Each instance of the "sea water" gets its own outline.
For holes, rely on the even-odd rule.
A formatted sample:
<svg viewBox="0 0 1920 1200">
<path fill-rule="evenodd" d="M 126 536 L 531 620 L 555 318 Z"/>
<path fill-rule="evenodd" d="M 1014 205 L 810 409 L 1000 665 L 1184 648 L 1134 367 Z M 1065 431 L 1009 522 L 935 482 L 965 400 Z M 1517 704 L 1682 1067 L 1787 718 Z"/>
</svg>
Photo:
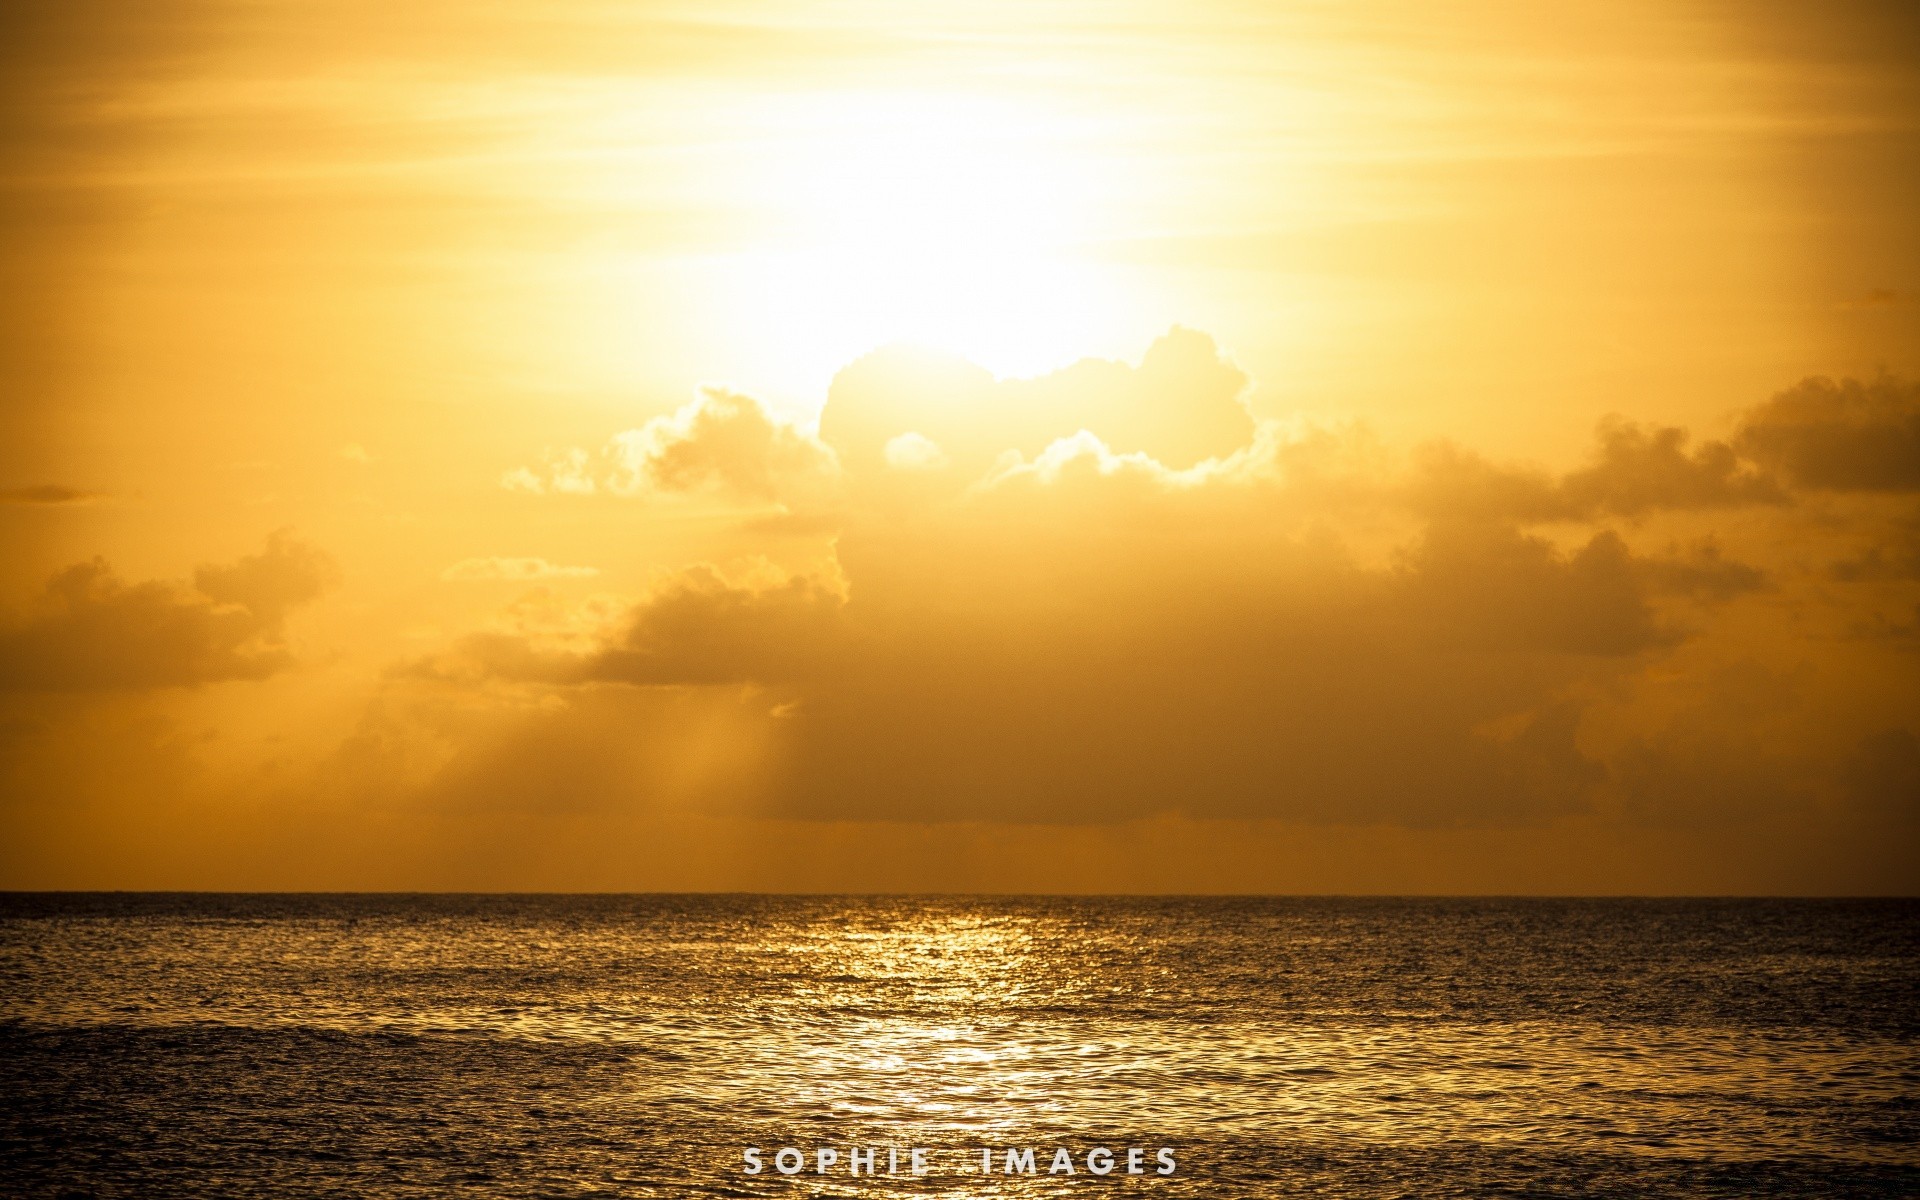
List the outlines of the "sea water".
<svg viewBox="0 0 1920 1200">
<path fill-rule="evenodd" d="M 0 1194 L 31 1197 L 1092 1196 L 1186 1197 L 1847 1196 L 1920 1195 L 1920 903 L 1909 901 L 969 897 L 12 895 L 0 897 Z M 770 1166 L 789 1147 L 803 1164 L 790 1176 Z M 849 1174 L 854 1151 L 876 1168 Z"/>
</svg>

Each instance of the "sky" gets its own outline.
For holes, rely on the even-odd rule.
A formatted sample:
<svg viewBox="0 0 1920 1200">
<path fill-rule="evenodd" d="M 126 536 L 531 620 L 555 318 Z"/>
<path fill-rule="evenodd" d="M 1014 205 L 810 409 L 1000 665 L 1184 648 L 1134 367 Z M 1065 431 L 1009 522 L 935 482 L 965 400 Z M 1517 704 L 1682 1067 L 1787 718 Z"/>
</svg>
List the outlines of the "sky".
<svg viewBox="0 0 1920 1200">
<path fill-rule="evenodd" d="M 1920 877 L 1920 14 L 1904 4 L 1694 0 L 1287 3 L 718 3 L 21 0 L 0 27 L 0 888 L 1695 894 L 1913 894 Z"/>
</svg>

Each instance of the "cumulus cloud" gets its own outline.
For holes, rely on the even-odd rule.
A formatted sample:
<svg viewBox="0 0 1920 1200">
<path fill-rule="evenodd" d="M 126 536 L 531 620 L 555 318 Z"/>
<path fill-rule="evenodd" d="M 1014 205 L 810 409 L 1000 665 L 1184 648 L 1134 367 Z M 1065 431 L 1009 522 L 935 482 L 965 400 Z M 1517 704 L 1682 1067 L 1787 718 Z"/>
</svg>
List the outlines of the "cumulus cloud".
<svg viewBox="0 0 1920 1200">
<path fill-rule="evenodd" d="M 1079 479 L 1123 480 L 1128 487 L 1159 489 L 1203 481 L 1211 472 L 1201 466 L 1182 472 L 1173 470 L 1144 452 L 1117 453 L 1094 433 L 1082 429 L 1071 436 L 1055 440 L 1030 461 L 1016 451 L 1004 455 L 978 485 L 981 491 L 1036 486 L 1054 488 L 1057 495 L 1069 495 L 1069 488 L 1061 486 Z"/>
<path fill-rule="evenodd" d="M 610 450 L 619 467 L 615 489 L 629 493 L 643 490 L 690 491 L 711 487 L 753 499 L 774 500 L 831 474 L 835 468 L 831 452 L 796 426 L 776 419 L 757 399 L 710 386 L 698 398 L 670 415 L 654 418 L 640 428 L 617 436 Z"/>
<path fill-rule="evenodd" d="M 501 484 L 505 489 L 540 495 L 548 494 L 581 496 L 594 494 L 601 489 L 591 472 L 588 453 L 579 447 L 562 451 L 548 451 L 539 470 L 523 467 L 512 468 L 502 475 Z"/>
<path fill-rule="evenodd" d="M 889 440 L 884 447 L 883 456 L 888 467 L 904 470 L 921 470 L 936 469 L 946 464 L 945 456 L 938 445 L 930 439 L 914 431 L 908 431 Z"/>
<path fill-rule="evenodd" d="M 1675 427 L 1648 428 L 1616 418 L 1602 423 L 1598 433 L 1599 447 L 1597 461 L 1562 478 L 1556 491 L 1568 512 L 1579 515 L 1605 514 L 1633 517 L 1655 510 L 1709 509 L 1785 501 L 1778 484 L 1740 461 L 1733 447 L 1722 441 L 1708 441 L 1690 450 L 1688 431 Z"/>
<path fill-rule="evenodd" d="M 1884 376 L 1871 382 L 1810 378 L 1749 411 L 1740 422 L 1735 444 L 1744 453 L 1802 487 L 1840 491 L 1912 492 L 1920 489 L 1920 385 Z"/>
<path fill-rule="evenodd" d="M 493 677 L 583 685 L 765 689 L 762 736 L 781 750 L 761 782 L 761 803 L 789 815 L 838 818 L 1105 821 L 1176 809 L 1198 816 L 1261 816 L 1324 822 L 1468 823 L 1537 819 L 1585 807 L 1606 771 L 1577 744 L 1580 711 L 1565 695 L 1685 636 L 1661 623 L 1652 603 L 1662 571 L 1716 561 L 1705 551 L 1670 562 L 1635 556 L 1617 535 L 1601 533 L 1573 549 L 1482 525 L 1434 530 L 1396 563 L 1367 568 L 1336 547 L 1283 535 L 1261 518 L 1273 495 L 1163 468 L 1142 455 L 1114 455 L 1089 434 L 1065 440 L 957 505 L 910 519 L 855 520 L 838 543 L 845 587 L 802 576 L 744 586 L 703 567 L 673 578 L 586 651 L 540 653 L 534 637 L 470 639 L 460 652 Z"/>
<path fill-rule="evenodd" d="M 1474 649 L 1610 656 L 1628 655 L 1673 641 L 1676 635 L 1658 625 L 1643 583 L 1646 564 L 1638 562 L 1617 533 L 1599 532 L 1568 554 L 1542 539 L 1524 536 L 1510 528 L 1464 525 L 1435 525 L 1408 555 L 1403 579 L 1413 614 L 1448 642 Z"/>
<path fill-rule="evenodd" d="M 869 503 L 956 493 L 995 469 L 1008 453 L 1035 460 L 1056 442 L 1085 433 L 1114 455 L 1141 458 L 1177 470 L 1245 453 L 1256 441 L 1257 425 L 1244 401 L 1249 379 L 1202 333 L 1176 328 L 1154 342 L 1137 365 L 1090 359 L 1037 378 L 1001 380 L 962 359 L 911 347 L 884 348 L 851 364 L 835 377 L 815 433 L 776 416 L 755 398 L 712 386 L 681 409 L 614 436 L 596 458 L 580 448 L 548 452 L 541 466 L 511 468 L 501 479 L 505 488 L 539 494 L 614 494 L 626 496 L 701 493 L 812 514 L 839 508 L 849 480 Z"/>
<path fill-rule="evenodd" d="M 820 421 L 820 435 L 856 479 L 880 479 L 894 462 L 888 451 L 907 435 L 933 443 L 959 486 L 978 478 L 1009 450 L 1034 458 L 1056 441 L 1086 431 L 1117 454 L 1140 453 L 1175 469 L 1231 455 L 1253 441 L 1256 425 L 1244 401 L 1249 380 L 1204 333 L 1176 328 L 1152 343 L 1138 366 L 1092 358 L 1035 379 L 1001 379 L 959 358 L 904 346 L 878 350 L 843 369 L 833 381 Z"/>
<path fill-rule="evenodd" d="M 1560 476 L 1538 469 L 1497 465 L 1459 447 L 1441 442 L 1422 449 L 1408 493 L 1415 506 L 1430 514 L 1528 522 L 1577 521 L 1613 516 L 1639 519 L 1655 512 L 1697 511 L 1792 503 L 1795 489 L 1842 492 L 1908 492 L 1920 489 L 1920 386 L 1885 376 L 1873 381 L 1808 379 L 1741 414 L 1731 440 L 1707 440 L 1694 445 L 1687 430 L 1671 426 L 1644 426 L 1615 417 L 1600 423 L 1595 452 L 1589 464 Z"/>
<path fill-rule="evenodd" d="M 963 516 L 940 529 L 935 552 L 900 544 L 910 535 L 881 528 L 854 530 L 842 540 L 852 593 L 848 647 L 801 681 L 787 725 L 794 759 L 778 804 L 798 815 L 903 819 L 1106 820 L 1162 811 L 1355 823 L 1387 821 L 1421 824 L 1527 819 L 1579 807 L 1596 771 L 1574 742 L 1575 721 L 1554 696 L 1581 668 L 1517 653 L 1499 660 L 1473 651 L 1497 632 L 1464 602 L 1436 613 L 1427 573 L 1368 570 L 1325 548 L 1263 533 L 1255 522 L 1209 541 L 1201 505 L 1180 520 L 1081 529 L 1039 523 L 1004 538 L 1005 507 L 977 525 Z"/>
<path fill-rule="evenodd" d="M 644 598 L 587 620 L 511 621 L 463 640 L 410 673 L 436 683 L 505 682 L 599 710 L 607 689 L 705 697 L 757 764 L 741 795 L 767 815 L 836 820 L 1107 822 L 1163 814 L 1345 825 L 1512 825 L 1615 812 L 1636 820 L 1731 819 L 1745 798 L 1771 812 L 1839 795 L 1843 744 L 1785 704 L 1764 736 L 1743 726 L 1737 687 L 1702 703 L 1654 694 L 1749 646 L 1752 628 L 1801 619 L 1812 585 L 1794 553 L 1769 553 L 1781 528 L 1809 537 L 1858 514 L 1806 511 L 1795 474 L 1735 439 L 1696 441 L 1679 428 L 1604 421 L 1588 461 L 1567 472 L 1498 465 L 1450 443 L 1428 446 L 1403 465 L 1362 432 L 1254 421 L 1243 404 L 1247 381 L 1205 337 L 1176 330 L 1136 365 L 1088 362 L 1032 381 L 1003 381 L 960 361 L 899 349 L 868 356 L 837 376 L 820 422 L 820 450 L 793 450 L 760 406 L 717 392 L 627 440 L 632 485 L 781 496 L 781 474 L 837 470 L 847 492 L 832 516 L 832 569 L 740 577 L 699 566 L 668 576 Z M 792 513 L 741 530 L 785 534 Z M 561 737 L 563 718 L 545 715 L 539 740 Z M 1896 752 L 1859 768 L 1878 780 Z"/>
<path fill-rule="evenodd" d="M 516 467 L 501 477 L 504 488 L 536 494 L 610 494 L 627 497 L 679 493 L 706 493 L 737 501 L 814 509 L 831 502 L 840 475 L 834 453 L 807 431 L 774 415 L 756 398 L 709 386 L 694 400 L 672 413 L 651 419 L 639 428 L 615 434 L 596 458 L 580 447 L 547 453 L 541 468 Z"/>
<path fill-rule="evenodd" d="M 1588 464 L 1557 478 L 1545 471 L 1500 466 L 1445 442 L 1423 448 L 1410 492 L 1423 511 L 1453 517 L 1534 522 L 1590 520 L 1607 516 L 1639 518 L 1658 511 L 1704 510 L 1786 502 L 1788 497 L 1776 481 L 1742 460 L 1731 444 L 1712 440 L 1690 449 L 1688 431 L 1675 427 L 1645 427 L 1614 417 L 1598 426 L 1596 452 Z"/>
<path fill-rule="evenodd" d="M 85 691 L 185 686 L 225 680 L 266 678 L 292 662 L 284 637 L 284 622 L 290 611 L 317 598 L 331 582 L 335 571 L 328 556 L 282 532 L 274 534 L 263 551 L 228 564 L 197 567 L 191 586 L 167 581 L 123 582 L 101 558 L 70 566 L 50 579 L 36 608 L 0 628 L 0 687 L 10 690 Z"/>
<path fill-rule="evenodd" d="M 599 570 L 592 567 L 558 565 L 538 557 L 477 557 L 463 560 L 448 567 L 440 574 L 443 580 L 457 582 L 532 582 L 598 576 Z"/>
<path fill-rule="evenodd" d="M 411 666 L 407 674 L 440 679 L 496 678 L 520 682 L 615 683 L 654 686 L 783 683 L 807 674 L 840 649 L 846 633 L 844 595 L 833 580 L 760 571 L 733 580 L 713 566 L 703 564 L 667 575 L 638 603 L 610 610 L 611 599 L 602 596 L 572 610 L 544 591 L 521 598 L 496 628 L 466 636 L 448 651 Z"/>
<path fill-rule="evenodd" d="M 738 586 L 710 567 L 698 567 L 680 574 L 636 608 L 629 623 L 583 665 L 583 676 L 590 680 L 645 684 L 780 683 L 815 673 L 840 650 L 846 634 L 843 596 L 826 581 L 796 576 L 768 586 Z"/>
</svg>

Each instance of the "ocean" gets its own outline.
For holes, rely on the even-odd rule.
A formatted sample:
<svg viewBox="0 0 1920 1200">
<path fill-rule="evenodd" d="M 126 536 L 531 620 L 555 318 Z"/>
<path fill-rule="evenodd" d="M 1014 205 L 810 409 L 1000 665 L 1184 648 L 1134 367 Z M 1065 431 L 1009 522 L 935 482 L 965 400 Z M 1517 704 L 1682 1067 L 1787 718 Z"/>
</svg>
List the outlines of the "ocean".
<svg viewBox="0 0 1920 1200">
<path fill-rule="evenodd" d="M 1629 1197 L 1920 1196 L 1920 901 L 1783 900 L 8 894 L 0 903 L 0 1194 L 21 1197 L 585 1197 L 676 1196 Z M 876 1174 L 847 1173 L 855 1149 L 872 1152 Z M 911 1149 L 924 1150 L 925 1175 L 907 1174 Z"/>
</svg>

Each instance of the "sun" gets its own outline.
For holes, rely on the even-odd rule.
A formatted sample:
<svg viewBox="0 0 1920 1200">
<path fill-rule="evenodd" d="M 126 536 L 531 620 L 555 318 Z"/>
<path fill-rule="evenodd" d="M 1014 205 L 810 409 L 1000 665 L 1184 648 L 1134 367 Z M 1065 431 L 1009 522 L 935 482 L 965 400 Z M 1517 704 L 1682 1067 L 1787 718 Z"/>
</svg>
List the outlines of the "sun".
<svg viewBox="0 0 1920 1200">
<path fill-rule="evenodd" d="M 1124 193 L 1114 161 L 1085 151 L 1085 130 L 1039 106 L 990 97 L 902 92 L 864 92 L 786 97 L 759 122 L 776 133 L 761 155 L 742 165 L 738 188 L 757 198 L 758 236 L 716 264 L 715 281 L 744 315 L 796 350 L 831 347 L 842 358 L 888 342 L 909 342 L 952 350 L 1002 374 L 1027 374 L 1060 364 L 1090 346 L 1111 342 L 1128 306 L 1113 269 L 1086 251 L 1100 232 L 1102 198 Z"/>
</svg>

